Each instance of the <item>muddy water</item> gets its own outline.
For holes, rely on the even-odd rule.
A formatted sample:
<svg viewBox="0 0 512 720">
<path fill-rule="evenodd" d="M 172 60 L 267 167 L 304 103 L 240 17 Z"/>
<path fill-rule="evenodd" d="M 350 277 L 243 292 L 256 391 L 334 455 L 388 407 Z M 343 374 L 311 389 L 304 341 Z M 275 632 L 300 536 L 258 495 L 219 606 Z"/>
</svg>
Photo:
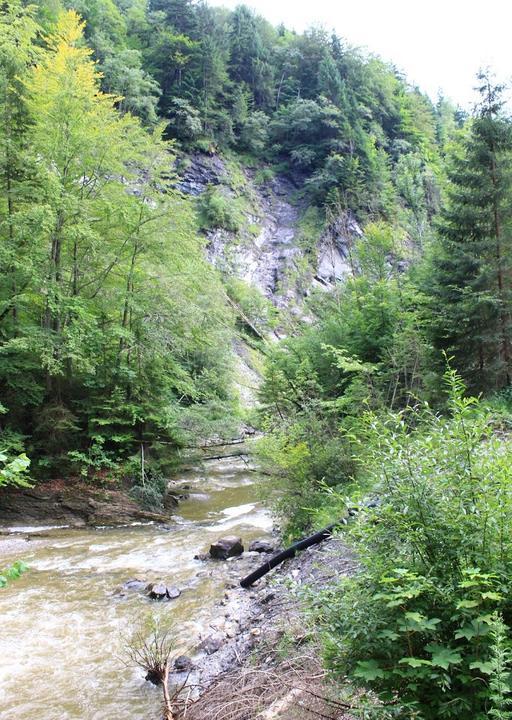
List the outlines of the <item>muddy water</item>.
<svg viewBox="0 0 512 720">
<path fill-rule="evenodd" d="M 192 655 L 200 637 L 207 635 L 215 603 L 223 595 L 226 579 L 238 577 L 237 562 L 209 563 L 194 560 L 194 554 L 206 551 L 211 541 L 225 534 L 240 534 L 245 541 L 266 535 L 271 529 L 270 518 L 257 501 L 256 475 L 248 471 L 242 460 L 226 460 L 206 462 L 202 471 L 191 471 L 180 479 L 191 487 L 189 499 L 181 503 L 168 531 L 154 525 L 88 530 L 48 529 L 42 538 L 19 528 L 19 534 L 0 539 L 0 567 L 13 559 L 22 558 L 30 567 L 29 572 L 0 592 L 0 718 L 21 720 L 150 720 L 159 718 L 160 690 L 145 682 L 141 670 L 125 664 L 126 635 L 151 613 L 173 617 L 176 636 L 176 651 Z M 182 589 L 181 597 L 167 603 L 156 603 L 133 591 L 118 595 L 115 590 L 132 577 L 150 581 L 161 579 Z"/>
</svg>

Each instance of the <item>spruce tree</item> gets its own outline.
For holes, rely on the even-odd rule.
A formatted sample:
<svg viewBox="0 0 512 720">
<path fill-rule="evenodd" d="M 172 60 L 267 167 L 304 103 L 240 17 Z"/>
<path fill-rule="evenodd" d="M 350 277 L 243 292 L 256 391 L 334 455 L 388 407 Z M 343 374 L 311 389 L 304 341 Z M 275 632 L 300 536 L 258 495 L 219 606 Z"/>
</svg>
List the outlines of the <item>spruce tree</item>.
<svg viewBox="0 0 512 720">
<path fill-rule="evenodd" d="M 455 159 L 449 176 L 448 203 L 441 219 L 439 237 L 433 259 L 432 275 L 429 279 L 432 315 L 432 340 L 436 350 L 442 349 L 454 356 L 455 363 L 472 388 L 483 390 L 499 388 L 510 384 L 512 375 L 510 306 L 511 298 L 512 207 L 510 201 L 512 178 L 512 123 L 504 112 L 503 87 L 492 83 L 489 74 L 478 75 L 480 100 L 461 152 Z"/>
</svg>

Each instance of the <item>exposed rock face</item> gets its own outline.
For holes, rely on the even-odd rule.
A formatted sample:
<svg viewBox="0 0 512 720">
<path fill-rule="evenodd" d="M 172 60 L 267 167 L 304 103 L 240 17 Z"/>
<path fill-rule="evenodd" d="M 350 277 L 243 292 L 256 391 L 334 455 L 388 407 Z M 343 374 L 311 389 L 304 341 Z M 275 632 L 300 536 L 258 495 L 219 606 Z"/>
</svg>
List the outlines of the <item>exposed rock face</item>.
<svg viewBox="0 0 512 720">
<path fill-rule="evenodd" d="M 215 559 L 223 560 L 240 555 L 244 552 L 244 549 L 241 538 L 234 536 L 225 536 L 227 537 L 221 538 L 211 545 L 209 552 L 211 557 Z"/>
<path fill-rule="evenodd" d="M 134 500 L 121 490 L 108 490 L 77 482 L 56 480 L 29 488 L 3 488 L 0 506 L 0 522 L 7 524 L 28 523 L 59 523 L 73 525 L 114 525 L 130 523 L 135 520 L 140 521 L 166 522 L 168 516 L 142 509 Z"/>
<path fill-rule="evenodd" d="M 218 185 L 226 174 L 226 170 L 224 164 L 219 156 L 215 155 L 207 155 L 199 153 L 194 153 L 188 160 L 188 165 L 182 174 L 182 178 L 177 187 L 183 192 L 190 195 L 197 196 L 204 192 L 209 184 Z"/>
<path fill-rule="evenodd" d="M 251 542 L 249 546 L 249 551 L 261 553 L 274 553 L 275 549 L 274 545 L 268 541 L 264 539 L 258 539 Z"/>
<path fill-rule="evenodd" d="M 300 296 L 296 283 L 289 278 L 297 267 L 297 261 L 304 255 L 296 243 L 297 226 L 300 214 L 300 206 L 292 203 L 291 199 L 297 188 L 291 180 L 283 176 L 277 176 L 255 190 L 259 207 L 259 214 L 247 218 L 247 223 L 259 228 L 259 234 L 235 239 L 227 230 L 217 230 L 209 233 L 208 256 L 211 262 L 222 270 L 237 276 L 258 289 L 279 307 L 284 307 L 290 304 Z"/>
<path fill-rule="evenodd" d="M 319 244 L 317 270 L 314 279 L 322 285 L 327 287 L 348 277 L 352 272 L 349 255 L 350 247 L 354 239 L 362 235 L 362 230 L 354 217 L 347 214 L 340 217 L 327 228 Z"/>
<path fill-rule="evenodd" d="M 254 170 L 245 170 L 254 203 L 254 213 L 246 216 L 246 229 L 240 233 L 233 233 L 224 229 L 211 230 L 208 234 L 207 258 L 224 273 L 238 277 L 257 288 L 279 308 L 287 308 L 300 315 L 302 300 L 314 286 L 328 289 L 350 273 L 349 248 L 355 237 L 361 236 L 361 229 L 353 216 L 343 215 L 336 219 L 327 227 L 316 248 L 304 249 L 298 241 L 300 218 L 306 206 L 303 200 L 297 200 L 298 191 L 303 187 L 303 177 L 278 174 L 258 186 L 254 181 Z M 204 192 L 209 184 L 229 182 L 228 174 L 221 157 L 194 153 L 189 158 L 179 186 L 186 193 L 197 196 Z"/>
</svg>

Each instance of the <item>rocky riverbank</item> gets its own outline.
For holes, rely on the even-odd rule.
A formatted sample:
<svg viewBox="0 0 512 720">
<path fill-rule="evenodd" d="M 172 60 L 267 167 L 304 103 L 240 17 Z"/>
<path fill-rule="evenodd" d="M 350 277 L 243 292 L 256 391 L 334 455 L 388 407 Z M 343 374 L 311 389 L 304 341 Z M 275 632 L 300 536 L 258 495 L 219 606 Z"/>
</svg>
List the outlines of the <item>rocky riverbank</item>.
<svg viewBox="0 0 512 720">
<path fill-rule="evenodd" d="M 3 488 L 0 506 L 0 524 L 5 526 L 14 525 L 65 525 L 75 527 L 106 525 L 121 525 L 134 522 L 168 522 L 170 513 L 161 513 L 145 510 L 132 499 L 127 491 L 118 488 L 114 489 L 104 488 L 78 481 L 66 480 L 53 480 L 49 482 L 38 484 L 31 488 Z M 170 509 L 175 507 L 178 502 L 169 497 L 167 503 Z"/>
<path fill-rule="evenodd" d="M 317 640 L 304 621 L 301 594 L 305 587 L 320 589 L 355 571 L 356 562 L 342 540 L 334 538 L 301 553 L 263 578 L 251 589 L 243 590 L 237 581 L 264 561 L 264 556 L 255 557 L 250 554 L 232 560 L 234 581 L 227 586 L 224 598 L 216 608 L 210 625 L 211 633 L 204 638 L 196 656 L 188 659 L 181 657 L 177 659 L 175 671 L 170 676 L 171 691 L 186 682 L 199 697 L 187 710 L 186 717 L 192 720 L 243 720 L 250 718 L 281 719 L 306 718 L 320 714 L 326 718 L 339 719 L 350 716 L 340 714 L 339 690 L 327 680 L 321 666 Z M 315 710 L 310 716 L 308 708 Z"/>
</svg>

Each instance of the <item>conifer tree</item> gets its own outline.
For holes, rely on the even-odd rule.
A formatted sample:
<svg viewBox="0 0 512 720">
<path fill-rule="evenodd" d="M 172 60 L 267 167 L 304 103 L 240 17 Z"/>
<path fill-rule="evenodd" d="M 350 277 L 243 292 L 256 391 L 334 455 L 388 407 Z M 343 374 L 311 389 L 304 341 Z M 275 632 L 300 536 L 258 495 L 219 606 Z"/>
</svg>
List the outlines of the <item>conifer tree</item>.
<svg viewBox="0 0 512 720">
<path fill-rule="evenodd" d="M 433 275 L 429 278 L 432 315 L 431 324 L 434 347 L 454 355 L 455 363 L 473 388 L 482 390 L 502 387 L 511 383 L 512 374 L 510 305 L 511 301 L 512 213 L 510 194 L 512 183 L 512 124 L 504 112 L 503 87 L 493 84 L 488 74 L 479 74 L 480 102 L 468 134 L 450 172 L 449 202 L 442 219 L 439 236 L 433 259 Z"/>
</svg>

